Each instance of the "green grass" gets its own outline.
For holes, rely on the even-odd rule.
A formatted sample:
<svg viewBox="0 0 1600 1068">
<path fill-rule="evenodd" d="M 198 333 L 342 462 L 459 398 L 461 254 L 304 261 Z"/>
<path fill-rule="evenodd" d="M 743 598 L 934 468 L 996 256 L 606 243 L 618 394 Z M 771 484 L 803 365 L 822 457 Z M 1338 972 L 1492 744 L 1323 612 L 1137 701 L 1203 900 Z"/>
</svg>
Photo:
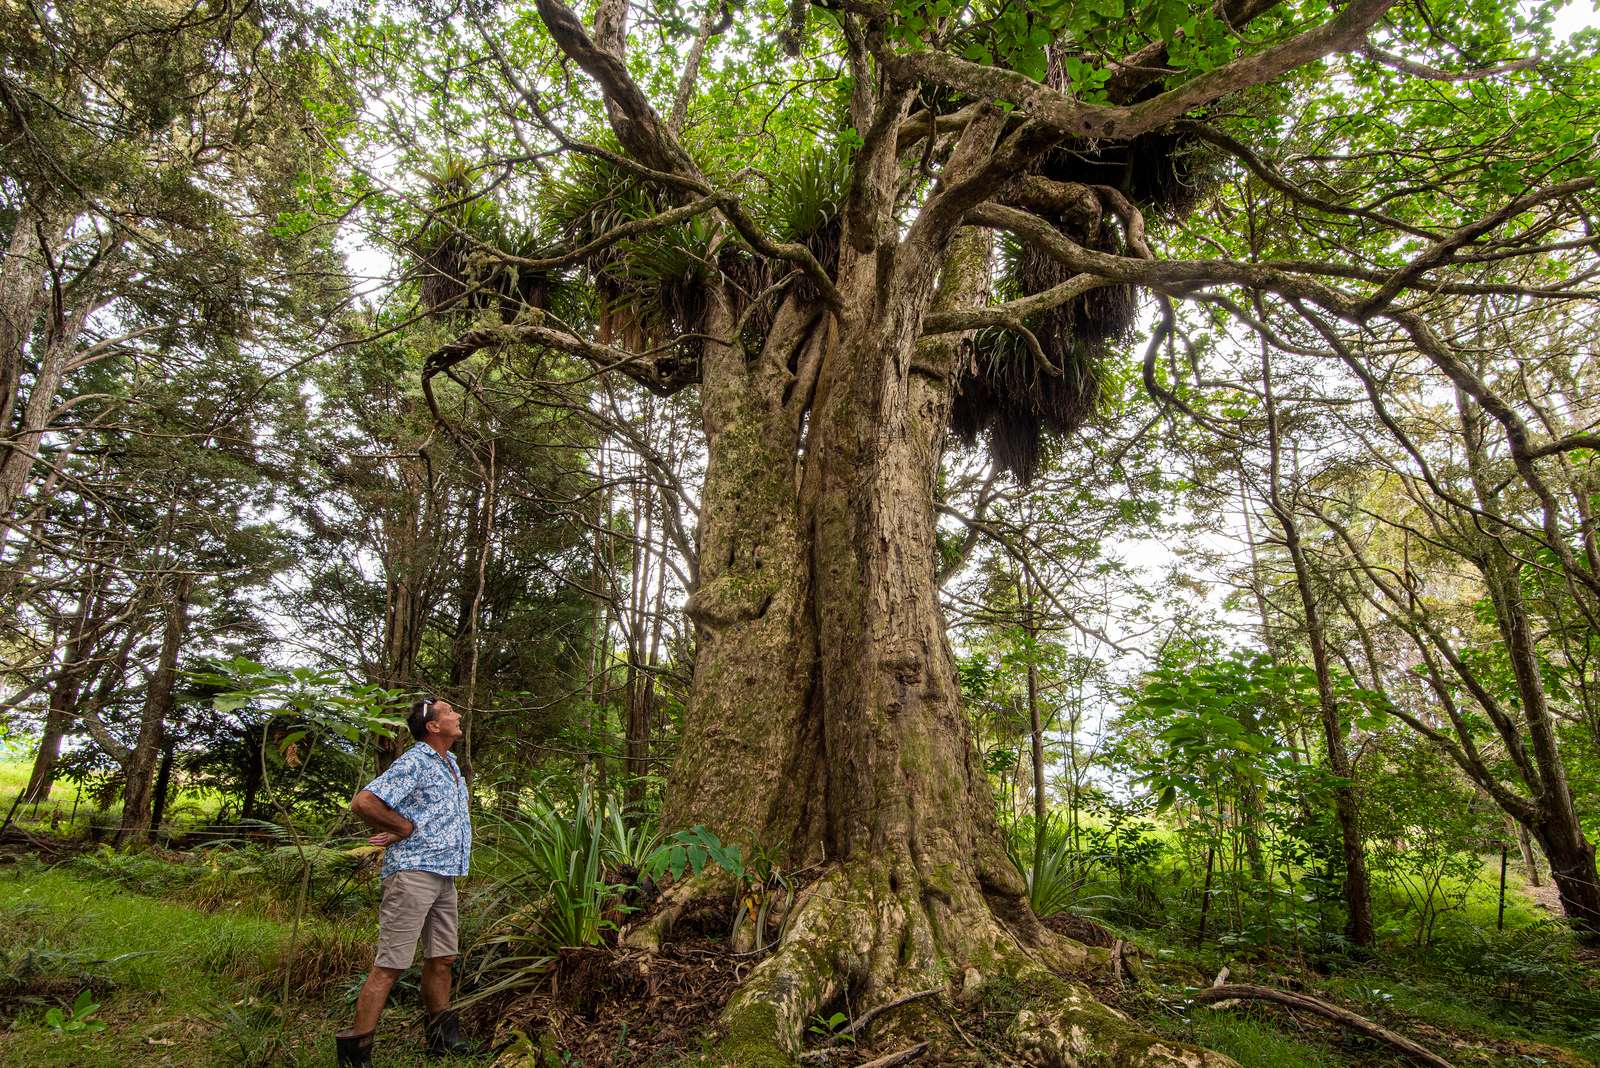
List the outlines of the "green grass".
<svg viewBox="0 0 1600 1068">
<path fill-rule="evenodd" d="M 332 1034 L 349 1016 L 349 995 L 370 962 L 371 926 L 310 924 L 302 928 L 303 952 L 291 978 L 293 991 L 317 990 L 318 1000 L 292 1000 L 281 1032 L 276 992 L 290 925 L 239 911 L 206 912 L 130 892 L 118 885 L 24 862 L 0 878 L 0 923 L 14 952 L 33 948 L 99 993 L 104 1032 L 63 1037 L 44 1025 L 46 1006 L 71 1003 L 78 980 L 29 1002 L 14 992 L 0 1019 L 0 1065 L 21 1068 L 72 1066 L 115 1068 L 131 1064 L 217 1064 L 332 1065 Z M 423 1065 L 415 1019 L 415 1004 L 390 1004 L 379 1033 L 385 1065 Z"/>
<path fill-rule="evenodd" d="M 121 801 L 99 810 L 87 790 L 80 796 L 76 783 L 58 779 L 53 784 L 49 796 L 36 804 L 28 803 L 17 806 L 12 823 L 34 833 L 47 833 L 62 837 L 88 837 L 95 831 L 97 837 L 110 838 L 121 820 Z M 188 786 L 179 779 L 170 793 L 162 825 L 181 834 L 184 830 L 213 821 L 221 806 L 221 797 L 211 790 Z M 0 760 L 0 820 L 12 809 L 12 805 L 25 789 L 31 775 L 33 757 L 14 755 Z"/>
<path fill-rule="evenodd" d="M 1284 1010 L 1256 1004 L 1184 1012 L 1186 987 L 1208 985 L 1223 965 L 1232 967 L 1234 981 L 1298 986 L 1433 1047 L 1459 1065 L 1600 1064 L 1600 966 L 1579 952 L 1564 925 L 1529 898 L 1515 857 L 1509 872 L 1503 932 L 1497 930 L 1499 854 L 1445 887 L 1459 904 L 1437 919 L 1430 944 L 1417 945 L 1418 917 L 1403 893 L 1379 883 L 1373 900 L 1381 937 L 1375 953 L 1359 954 L 1341 948 L 1337 936 L 1342 917 L 1335 909 L 1302 940 L 1303 959 L 1295 957 L 1280 934 L 1273 945 L 1262 943 L 1262 900 L 1247 882 L 1240 888 L 1247 933 L 1234 935 L 1231 888 L 1214 898 L 1205 946 L 1194 947 L 1199 887 L 1164 856 L 1156 882 L 1161 908 L 1142 914 L 1096 910 L 1157 964 L 1140 1019 L 1165 1035 L 1228 1053 L 1246 1067 L 1286 1066 L 1383 1065 L 1403 1063 L 1392 1051 L 1319 1022 L 1300 1021 Z M 1085 895 L 1113 893 L 1103 882 L 1086 887 Z M 1335 937 L 1325 943 L 1314 936 L 1323 928 Z M 1301 914 L 1315 919 L 1314 905 Z"/>
<path fill-rule="evenodd" d="M 1600 969 L 1579 953 L 1565 928 L 1525 902 L 1508 900 L 1506 932 L 1495 931 L 1495 899 L 1474 892 L 1466 907 L 1442 927 L 1434 945 L 1418 949 L 1402 938 L 1390 938 L 1370 957 L 1331 955 L 1321 965 L 1332 973 L 1320 975 L 1282 957 L 1243 954 L 1214 944 L 1194 948 L 1190 932 L 1169 928 L 1126 931 L 1132 941 L 1156 961 L 1153 1010 L 1140 1013 L 1147 1024 L 1172 1037 L 1227 1053 L 1246 1067 L 1402 1064 L 1389 1050 L 1315 1021 L 1308 1028 L 1280 1009 L 1247 1002 L 1224 1011 L 1196 1008 L 1179 1017 L 1188 987 L 1207 985 L 1224 963 L 1234 968 L 1234 981 L 1281 986 L 1293 975 L 1311 992 L 1434 1048 L 1458 1064 L 1503 1065 L 1600 1063 Z"/>
<path fill-rule="evenodd" d="M 1244 1068 L 1340 1068 L 1355 1062 L 1318 1041 L 1293 1034 L 1276 1021 L 1228 1012 L 1197 1010 L 1187 1027 L 1174 1028 L 1174 1034 L 1189 1042 L 1231 1056 Z"/>
</svg>

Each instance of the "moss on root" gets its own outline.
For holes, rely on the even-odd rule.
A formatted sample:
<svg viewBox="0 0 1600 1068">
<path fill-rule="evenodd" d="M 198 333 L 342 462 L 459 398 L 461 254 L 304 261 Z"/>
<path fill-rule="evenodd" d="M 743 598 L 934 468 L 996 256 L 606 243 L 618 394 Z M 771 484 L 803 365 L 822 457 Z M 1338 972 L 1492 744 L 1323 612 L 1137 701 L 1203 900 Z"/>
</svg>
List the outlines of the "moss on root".
<svg viewBox="0 0 1600 1068">
<path fill-rule="evenodd" d="M 1043 1068 L 1238 1068 L 1231 1059 L 1215 1052 L 1162 1039 L 1142 1029 L 1125 1016 L 1095 999 L 1084 987 L 1067 983 L 1064 994 L 1040 1008 L 1021 1008 L 1011 1031 L 1018 1053 L 1025 1063 Z"/>
<path fill-rule="evenodd" d="M 790 1068 L 797 1063 L 789 1051 L 779 1045 L 778 1039 L 783 1030 L 775 1005 L 755 1001 L 742 1006 L 738 1010 L 725 1015 L 721 1026 L 722 1037 L 712 1050 L 693 1063 L 718 1068 Z"/>
</svg>

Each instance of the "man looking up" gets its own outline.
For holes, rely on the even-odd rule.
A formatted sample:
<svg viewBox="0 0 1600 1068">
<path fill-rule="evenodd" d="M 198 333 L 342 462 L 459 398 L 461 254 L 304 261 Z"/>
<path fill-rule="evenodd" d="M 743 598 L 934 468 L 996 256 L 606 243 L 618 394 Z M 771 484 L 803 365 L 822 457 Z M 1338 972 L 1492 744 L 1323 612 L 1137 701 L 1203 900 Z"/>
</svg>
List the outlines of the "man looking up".
<svg viewBox="0 0 1600 1068">
<path fill-rule="evenodd" d="M 449 1008 L 452 964 L 458 951 L 458 915 L 455 877 L 467 875 L 472 842 L 467 790 L 451 747 L 462 734 L 459 713 L 447 702 L 429 696 L 413 703 L 406 722 L 417 743 L 352 799 L 351 811 L 377 832 L 368 841 L 385 849 L 376 961 L 358 996 L 353 1025 L 336 1036 L 339 1068 L 369 1068 L 377 1022 L 396 979 L 412 964 L 419 936 L 423 941 L 422 995 L 428 1016 L 426 1030 L 429 1054 L 464 1053 L 457 1014 Z"/>
</svg>

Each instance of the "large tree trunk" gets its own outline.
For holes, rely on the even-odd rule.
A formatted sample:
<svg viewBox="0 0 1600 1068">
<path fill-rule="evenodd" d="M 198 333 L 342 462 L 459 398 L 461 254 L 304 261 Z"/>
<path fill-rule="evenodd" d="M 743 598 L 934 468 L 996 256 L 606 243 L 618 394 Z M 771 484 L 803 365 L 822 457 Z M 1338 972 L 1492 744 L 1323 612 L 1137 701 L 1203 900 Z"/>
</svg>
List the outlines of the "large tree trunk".
<svg viewBox="0 0 1600 1068">
<path fill-rule="evenodd" d="M 904 967 L 934 969 L 941 956 L 971 962 L 991 955 L 998 932 L 995 911 L 1036 938 L 1020 878 L 1003 851 L 989 784 L 976 760 L 937 594 L 934 493 L 960 346 L 949 340 L 916 348 L 915 340 L 944 249 L 908 245 L 899 250 L 892 284 L 881 285 L 871 258 L 864 258 L 845 292 L 861 315 L 846 317 L 841 345 L 825 368 L 816 407 L 815 454 L 806 472 L 814 527 L 815 610 L 819 625 L 822 717 L 828 777 L 828 854 L 834 860 L 864 869 L 885 926 L 904 925 L 904 931 L 879 931 L 867 963 L 868 987 Z M 983 241 L 963 241 L 946 273 L 948 299 L 980 290 L 961 276 L 982 277 L 986 264 Z"/>
<path fill-rule="evenodd" d="M 781 846 L 785 860 L 813 862 L 814 878 L 784 920 L 781 946 L 754 969 L 726 1007 L 717 1064 L 789 1066 L 812 1014 L 847 994 L 856 1013 L 908 990 L 946 985 L 950 978 L 1041 971 L 1043 950 L 1059 968 L 1088 959 L 1083 946 L 1054 940 L 1026 908 L 1023 882 L 1004 854 L 989 788 L 968 729 L 937 595 L 933 497 L 960 347 L 955 337 L 920 349 L 916 341 L 943 270 L 947 298 L 967 297 L 986 263 L 981 237 L 946 270 L 946 254 L 967 210 L 993 191 L 987 160 L 1007 121 L 998 107 L 978 108 L 942 170 L 940 195 L 903 232 L 892 208 L 903 174 L 895 147 L 914 94 L 900 85 L 860 87 L 851 116 L 868 137 L 854 157 L 837 270 L 786 286 L 761 350 L 747 351 L 742 321 L 717 283 L 708 284 L 699 370 L 709 458 L 699 528 L 699 577 L 687 607 L 699 636 L 692 696 L 664 819 L 669 826 L 703 822 L 731 841 Z M 1014 1038 L 1032 1064 L 1229 1065 L 1228 1059 L 1144 1036 L 1081 989 L 1063 984 L 1048 1011 L 1018 1013 Z M 539 12 L 560 46 L 604 85 L 613 128 L 629 151 L 652 168 L 693 173 L 695 168 L 627 76 L 620 45 L 626 2 L 603 0 L 594 42 L 558 0 L 539 0 Z M 647 945 L 703 879 L 673 890 L 661 913 L 629 940 Z M 1039 129 L 1029 125 L 1007 149 L 1025 158 Z"/>
<path fill-rule="evenodd" d="M 777 360 L 707 359 L 704 409 L 710 449 L 700 528 L 700 582 L 688 606 L 699 632 L 694 691 L 664 819 L 670 827 L 702 822 L 732 841 L 782 846 L 791 864 L 818 864 L 822 875 L 797 901 L 780 950 L 759 965 L 725 1010 L 724 1062 L 742 1065 L 788 1064 L 810 1017 L 846 993 L 856 1012 L 907 990 L 942 985 L 950 975 L 1014 974 L 1084 963 L 1088 951 L 1050 935 L 1028 911 L 1023 881 L 1004 853 L 991 792 L 969 732 L 935 582 L 934 493 L 960 344 L 913 344 L 927 295 L 883 290 L 867 270 L 856 278 L 859 313 L 834 324 L 795 301 L 784 306 L 764 354 L 793 352 Z M 1044 1064 L 1072 1064 L 1074 1041 L 1124 1065 L 1232 1063 L 1204 1051 L 1154 1044 L 1079 989 L 1064 984 L 1050 1011 L 1019 1017 L 1016 1039 Z M 959 279 L 986 270 L 988 237 L 962 234 L 947 272 L 947 292 L 967 293 Z M 816 344 L 824 356 L 796 477 L 798 423 L 790 406 Z M 944 249 L 920 250 L 937 263 Z"/>
<path fill-rule="evenodd" d="M 116 837 L 116 844 L 121 845 L 145 837 L 150 829 L 151 807 L 151 790 L 157 756 L 163 744 L 166 721 L 171 711 L 176 688 L 178 659 L 187 624 L 187 610 L 193 582 L 192 574 L 184 574 L 179 579 L 168 609 L 157 669 L 150 680 L 136 741 L 123 767 L 125 778 L 123 815 Z"/>
<path fill-rule="evenodd" d="M 698 532 L 698 580 L 685 608 L 696 627 L 694 677 L 678 760 L 669 785 L 663 817 L 667 826 L 705 825 L 727 840 L 781 847 L 796 865 L 820 857 L 820 729 L 811 711 L 817 638 L 810 600 L 809 535 L 799 504 L 796 464 L 800 426 L 788 364 L 815 361 L 828 328 L 820 310 L 795 298 L 784 302 L 759 359 L 752 363 L 734 346 L 708 343 L 704 361 L 701 408 L 709 453 Z"/>
</svg>

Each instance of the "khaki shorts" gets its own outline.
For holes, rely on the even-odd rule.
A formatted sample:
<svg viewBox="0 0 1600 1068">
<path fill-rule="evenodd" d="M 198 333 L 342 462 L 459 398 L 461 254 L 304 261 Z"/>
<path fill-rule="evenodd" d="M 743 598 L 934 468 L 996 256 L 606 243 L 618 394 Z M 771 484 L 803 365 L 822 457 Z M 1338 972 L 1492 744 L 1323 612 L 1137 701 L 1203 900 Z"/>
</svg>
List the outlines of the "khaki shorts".
<svg viewBox="0 0 1600 1068">
<path fill-rule="evenodd" d="M 375 966 L 403 971 L 412 965 L 419 935 L 424 941 L 423 958 L 452 957 L 457 954 L 459 921 L 456 888 L 453 878 L 422 871 L 404 870 L 383 878 L 379 920 L 380 926 Z"/>
</svg>

